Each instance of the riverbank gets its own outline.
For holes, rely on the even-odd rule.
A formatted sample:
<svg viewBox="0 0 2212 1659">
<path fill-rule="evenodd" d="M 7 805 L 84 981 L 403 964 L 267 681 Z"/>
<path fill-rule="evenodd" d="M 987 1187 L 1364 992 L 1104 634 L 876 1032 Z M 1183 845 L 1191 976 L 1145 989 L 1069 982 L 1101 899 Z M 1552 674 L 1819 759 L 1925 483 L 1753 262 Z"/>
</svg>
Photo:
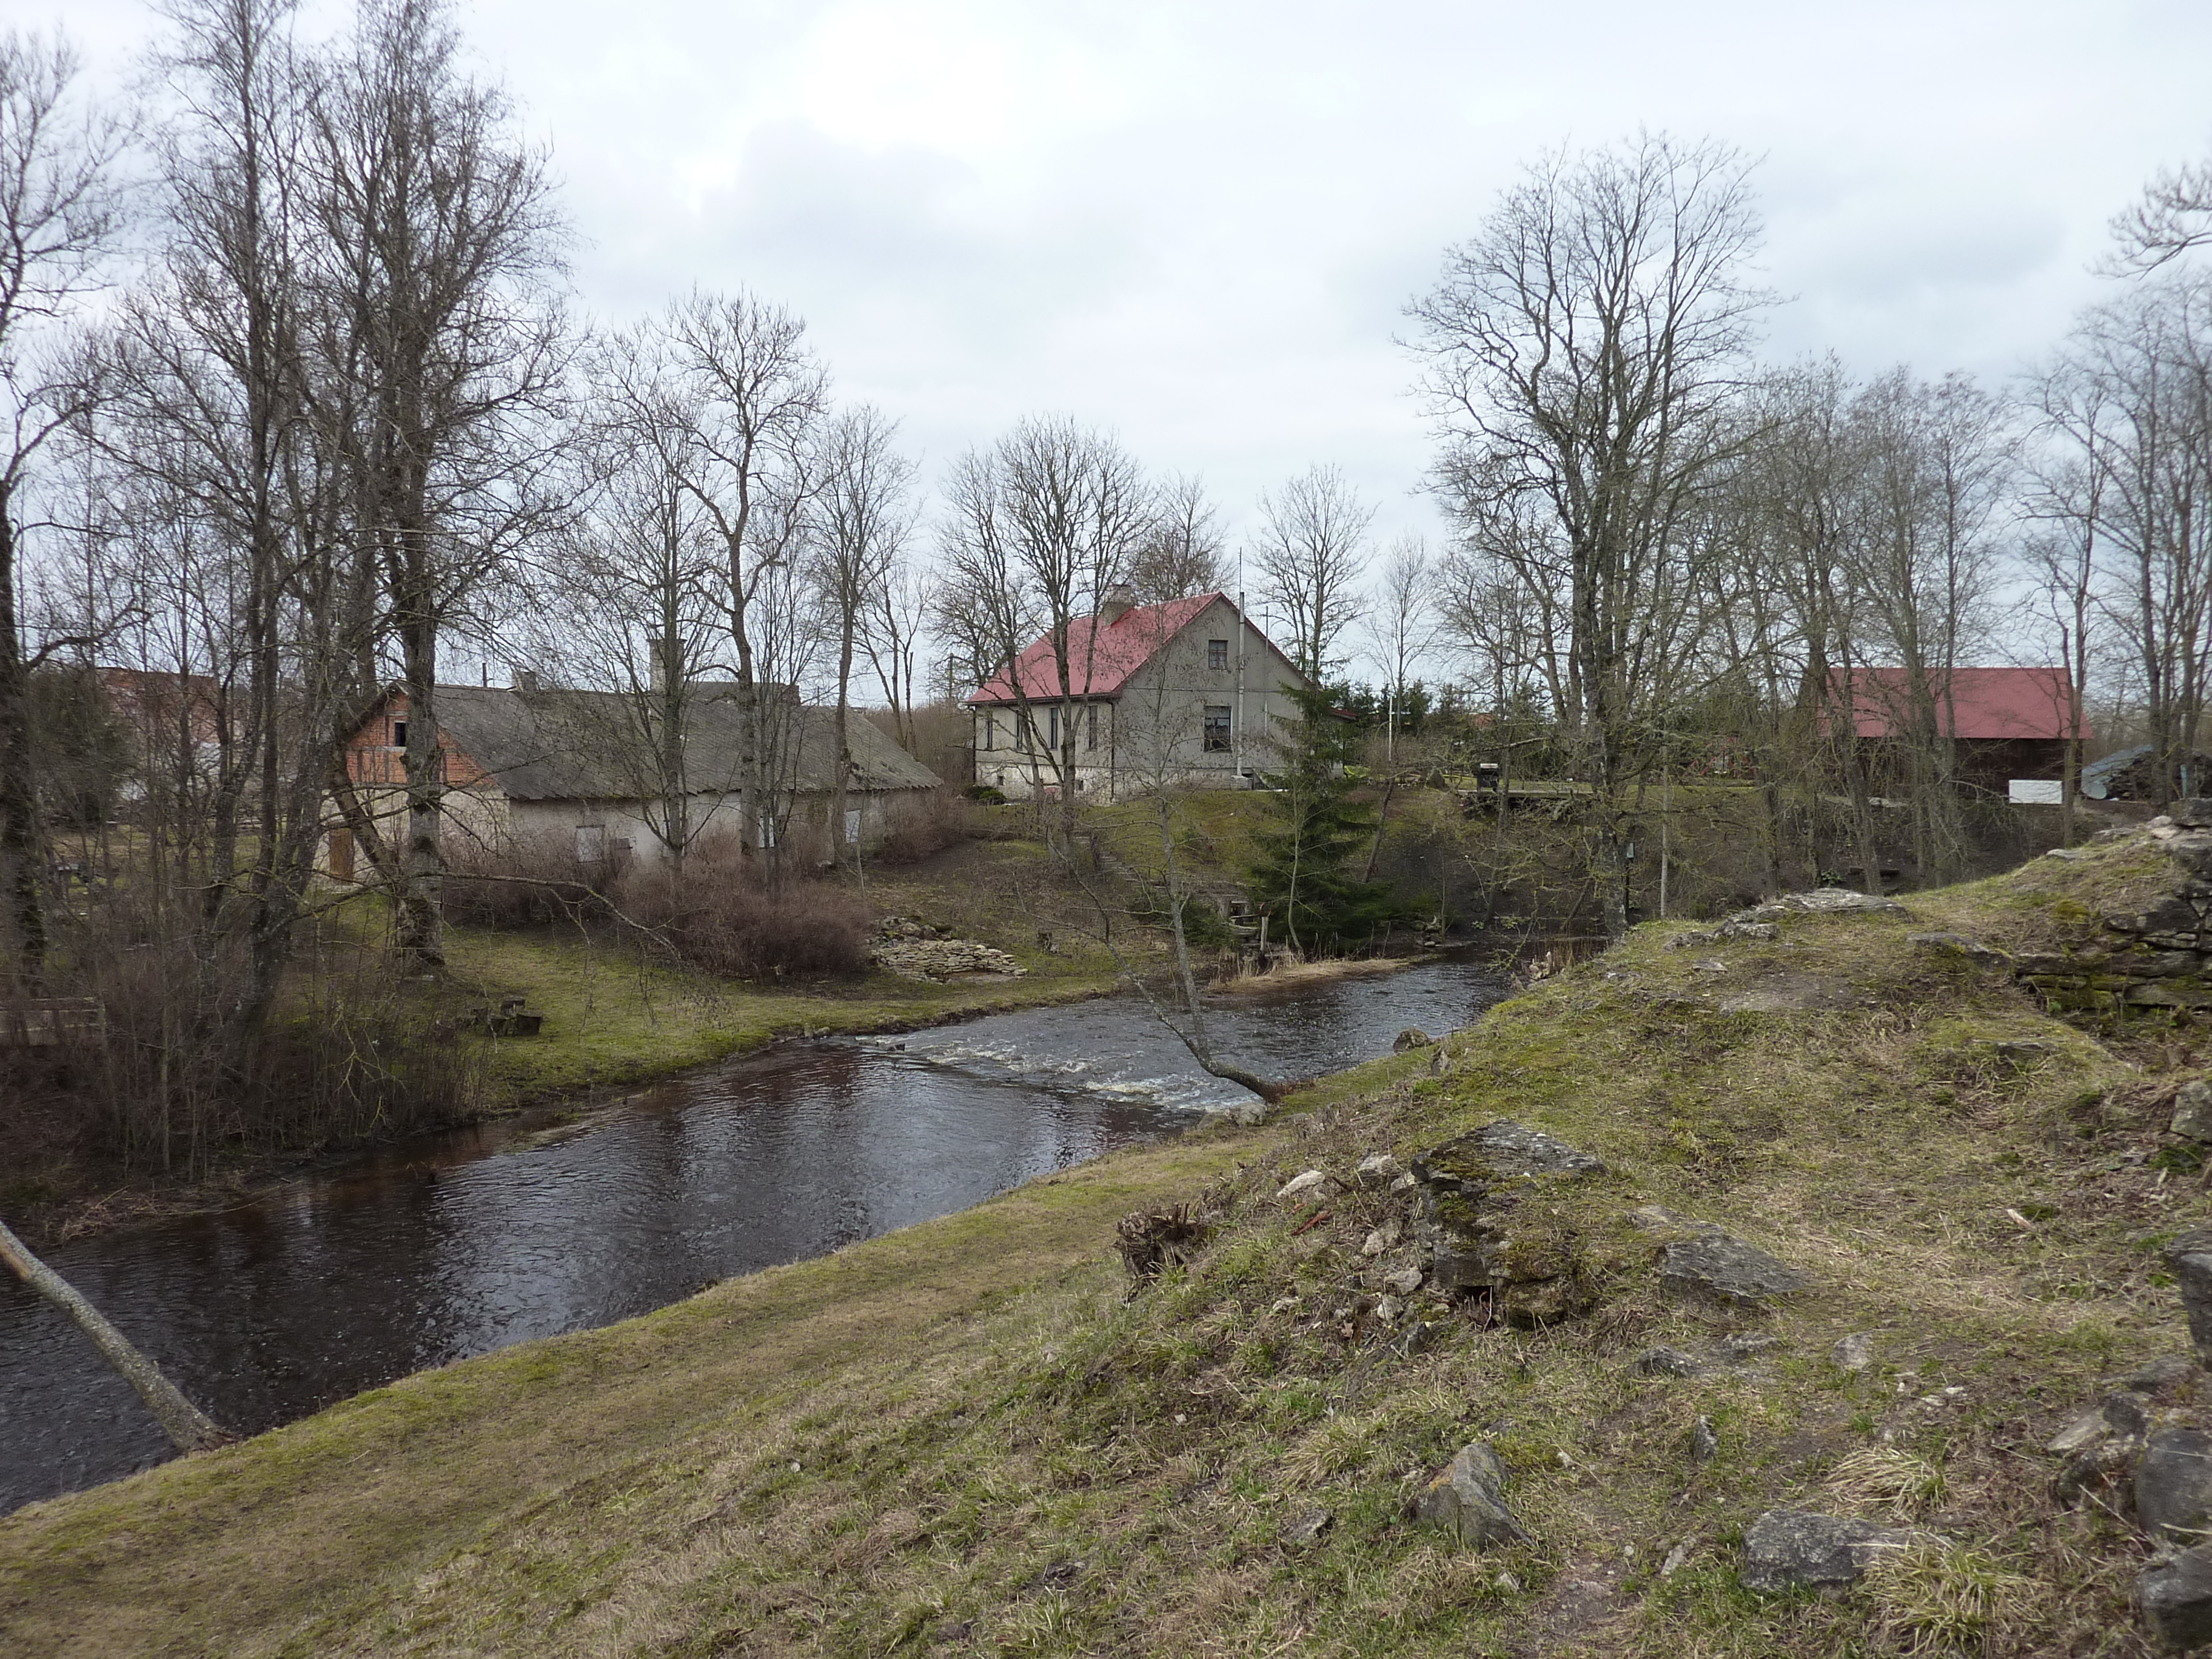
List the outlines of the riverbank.
<svg viewBox="0 0 2212 1659">
<path fill-rule="evenodd" d="M 2126 1382 L 2154 1424 L 2204 1426 L 2185 1328 L 2159 1249 L 2212 1217 L 2199 1143 L 2167 1129 L 2177 1091 L 2212 1062 L 2191 975 L 2149 979 L 2166 1006 L 2063 1018 L 2045 1005 L 2120 994 L 2017 977 L 2003 955 L 2112 952 L 2104 916 L 2150 911 L 2177 884 L 2165 847 L 2142 837 L 1874 912 L 1781 912 L 1731 933 L 1660 925 L 1510 1000 L 1445 1043 L 1324 1079 L 1275 1122 L 1121 1154 L 813 1263 L 729 1282 L 659 1314 L 416 1376 L 252 1442 L 0 1520 L 0 1628 L 17 1653 L 1158 1653 L 1792 1655 L 2134 1651 L 2132 1596 L 2151 1549 L 2130 1514 L 2124 1445 L 2081 1468 L 2044 1449 L 2067 1420 Z M 1408 1512 L 1461 1447 L 1493 1455 L 1522 1540 L 1475 1548 Z M 1117 1216 L 1188 1203 L 1211 1229 L 1191 1260 L 1134 1291 L 1112 1251 Z M 1788 1589 L 1762 1516 L 1810 1512 L 1890 1547 L 1843 1550 L 1830 1595 Z M 1358 1166 L 1381 1154 L 1487 1192 L 1426 1247 L 1387 1165 L 1370 1184 Z M 1603 1160 L 1600 1170 L 1547 1151 L 1531 1183 L 1463 1136 L 1504 1118 Z M 1452 1290 L 1461 1258 L 1486 1252 L 1481 1290 Z"/>
<path fill-rule="evenodd" d="M 867 896 L 880 912 L 923 920 L 1007 953 L 1024 969 L 1022 977 L 931 983 L 873 969 L 855 980 L 776 984 L 726 979 L 648 961 L 627 946 L 569 930 L 509 932 L 459 927 L 448 929 L 447 978 L 437 994 L 455 1006 L 516 997 L 544 1020 L 539 1036 L 485 1042 L 478 1109 L 442 1127 L 453 1127 L 535 1109 L 587 1115 L 635 1089 L 796 1037 L 899 1033 L 1017 1009 L 1070 1003 L 1114 992 L 1121 983 L 1114 956 L 1084 934 L 1091 902 L 1032 842 L 963 842 L 921 866 L 872 873 Z M 120 1227 L 228 1207 L 289 1182 L 344 1168 L 372 1147 L 355 1143 L 282 1158 L 235 1158 L 210 1180 L 185 1182 L 116 1170 L 86 1158 L 63 1135 L 22 1135 L 17 1145 L 35 1148 L 0 1173 L 0 1213 L 36 1248 Z M 1147 962 L 1160 953 L 1158 939 L 1137 929 L 1135 956 Z"/>
</svg>

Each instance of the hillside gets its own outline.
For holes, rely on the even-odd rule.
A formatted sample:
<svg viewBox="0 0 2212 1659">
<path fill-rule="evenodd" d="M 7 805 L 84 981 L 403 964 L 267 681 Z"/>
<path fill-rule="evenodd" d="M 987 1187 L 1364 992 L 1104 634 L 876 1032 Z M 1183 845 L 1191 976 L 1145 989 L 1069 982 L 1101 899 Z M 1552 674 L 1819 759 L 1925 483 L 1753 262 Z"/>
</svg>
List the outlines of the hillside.
<svg viewBox="0 0 2212 1659">
<path fill-rule="evenodd" d="M 2139 1524 L 2205 1525 L 2198 1370 L 2162 1247 L 2212 1218 L 2197 1119 L 2208 989 L 2197 896 L 2212 892 L 2212 834 L 2166 827 L 1875 910 L 1780 908 L 1719 929 L 1663 924 L 1507 1003 L 1449 1041 L 1326 1080 L 1274 1122 L 1116 1157 L 813 1263 L 726 1283 L 662 1313 L 416 1376 L 248 1443 L 0 1520 L 0 1628 L 9 1653 L 1641 1655 L 2148 1652 L 2132 1601 L 2154 1549 Z M 1118 1217 L 1188 1203 L 1205 1234 L 1136 1285 L 1114 1252 Z"/>
</svg>

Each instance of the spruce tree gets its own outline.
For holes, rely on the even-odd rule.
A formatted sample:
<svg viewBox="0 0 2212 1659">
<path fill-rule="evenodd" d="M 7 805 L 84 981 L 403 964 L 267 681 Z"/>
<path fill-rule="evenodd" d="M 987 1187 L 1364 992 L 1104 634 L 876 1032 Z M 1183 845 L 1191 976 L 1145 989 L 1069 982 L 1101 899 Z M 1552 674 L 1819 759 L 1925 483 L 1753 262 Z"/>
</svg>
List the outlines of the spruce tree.
<svg viewBox="0 0 2212 1659">
<path fill-rule="evenodd" d="M 1272 791 L 1274 824 L 1254 836 L 1259 854 L 1248 873 L 1253 899 L 1268 918 L 1269 933 L 1304 953 L 1325 956 L 1367 941 L 1401 919 L 1401 908 L 1386 884 L 1358 880 L 1349 872 L 1353 859 L 1363 855 L 1376 830 L 1376 809 L 1352 798 L 1356 781 L 1347 770 L 1358 754 L 1361 730 L 1335 711 L 1334 696 L 1327 687 L 1291 693 L 1298 708 L 1295 719 L 1277 719 L 1282 731 L 1271 744 L 1283 757 L 1279 769 L 1261 774 L 1261 783 Z"/>
</svg>

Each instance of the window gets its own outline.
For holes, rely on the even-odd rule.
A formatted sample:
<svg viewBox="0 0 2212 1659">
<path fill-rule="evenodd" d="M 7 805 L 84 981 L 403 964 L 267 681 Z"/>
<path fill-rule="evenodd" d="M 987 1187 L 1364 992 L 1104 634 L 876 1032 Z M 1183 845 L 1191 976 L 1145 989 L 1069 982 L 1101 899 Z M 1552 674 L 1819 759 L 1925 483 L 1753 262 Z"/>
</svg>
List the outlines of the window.
<svg viewBox="0 0 2212 1659">
<path fill-rule="evenodd" d="M 392 747 L 404 749 L 407 740 L 407 721 L 405 718 L 394 716 L 391 720 L 391 744 Z"/>
<path fill-rule="evenodd" d="M 983 718 L 981 748 L 987 751 L 995 749 L 995 714 L 986 713 Z"/>
<path fill-rule="evenodd" d="M 777 844 L 777 828 L 776 822 L 773 816 L 763 816 L 757 821 L 757 839 L 758 847 L 763 850 L 773 849 Z"/>
<path fill-rule="evenodd" d="M 1214 671 L 1225 671 L 1230 666 L 1229 657 L 1229 641 L 1224 639 L 1211 639 L 1207 643 L 1208 669 Z"/>
<path fill-rule="evenodd" d="M 597 865 L 603 862 L 605 857 L 605 831 L 602 825 L 578 825 L 575 830 L 575 848 L 578 862 L 586 865 Z"/>
<path fill-rule="evenodd" d="M 1048 747 L 1055 751 L 1059 749 L 1061 740 L 1061 708 L 1058 705 L 1052 705 L 1048 711 Z"/>
<path fill-rule="evenodd" d="M 1099 722 L 1097 704 L 1094 702 L 1087 705 L 1085 748 L 1095 750 L 1098 745 Z"/>
<path fill-rule="evenodd" d="M 1228 752 L 1232 748 L 1231 709 L 1226 706 L 1206 706 L 1204 712 L 1203 747 L 1206 752 Z"/>
<path fill-rule="evenodd" d="M 844 839 L 848 843 L 857 843 L 860 838 L 862 817 L 861 809 L 849 808 L 844 814 Z"/>
</svg>

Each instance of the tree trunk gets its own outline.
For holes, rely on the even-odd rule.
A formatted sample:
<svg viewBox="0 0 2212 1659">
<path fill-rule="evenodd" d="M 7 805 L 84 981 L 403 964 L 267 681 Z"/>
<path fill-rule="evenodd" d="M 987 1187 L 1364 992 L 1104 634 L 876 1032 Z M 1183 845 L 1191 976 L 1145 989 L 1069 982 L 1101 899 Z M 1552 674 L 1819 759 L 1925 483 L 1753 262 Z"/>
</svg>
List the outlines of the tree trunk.
<svg viewBox="0 0 2212 1659">
<path fill-rule="evenodd" d="M 3 1223 L 0 1221 L 0 1259 L 28 1287 L 65 1313 L 138 1394 L 179 1450 L 186 1453 L 213 1449 L 237 1437 L 207 1417 L 68 1282 L 38 1259 Z"/>
<path fill-rule="evenodd" d="M 40 867 L 42 830 L 31 771 L 28 671 L 21 653 L 15 581 L 15 549 L 11 496 L 0 492 L 0 880 L 5 881 L 5 902 L 17 974 L 25 988 L 36 992 L 43 983 L 47 941 Z"/>
</svg>

